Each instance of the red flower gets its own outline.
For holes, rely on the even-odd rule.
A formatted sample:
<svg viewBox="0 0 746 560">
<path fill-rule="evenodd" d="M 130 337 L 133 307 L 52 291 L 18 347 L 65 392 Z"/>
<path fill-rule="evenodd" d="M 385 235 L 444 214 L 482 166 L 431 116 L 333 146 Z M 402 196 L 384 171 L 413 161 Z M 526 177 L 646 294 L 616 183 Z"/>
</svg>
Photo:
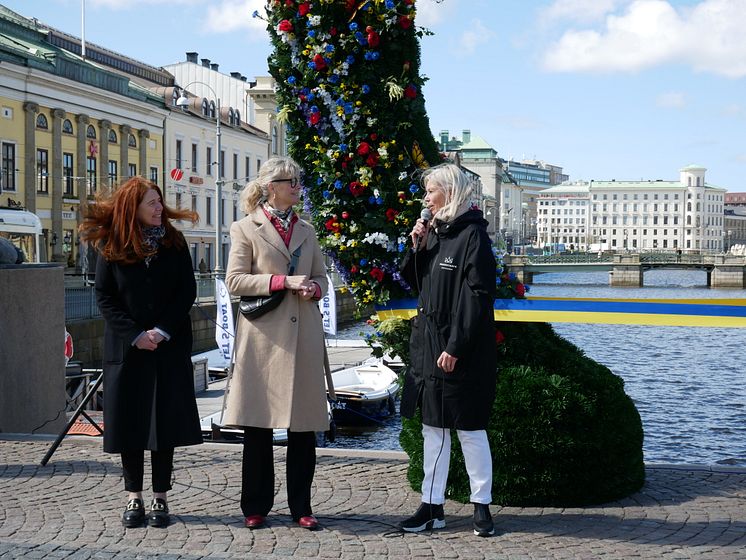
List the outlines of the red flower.
<svg viewBox="0 0 746 560">
<path fill-rule="evenodd" d="M 358 272 L 358 267 L 355 265 L 354 265 L 350 268 L 350 272 L 353 273 L 353 274 Z"/>
<path fill-rule="evenodd" d="M 341 230 L 340 224 L 337 221 L 336 215 L 326 220 L 325 225 L 326 229 L 334 233 L 339 233 Z"/>
<path fill-rule="evenodd" d="M 390 208 L 386 210 L 386 217 L 387 221 L 394 221 L 396 217 L 399 213 L 398 211 L 392 208 Z"/>
<path fill-rule="evenodd" d="M 294 0 L 285 0 L 285 5 L 288 7 L 293 7 L 294 2 L 292 1 Z"/>
<path fill-rule="evenodd" d="M 368 45 L 372 48 L 374 48 L 378 46 L 380 41 L 380 37 L 378 33 L 376 31 L 372 30 L 370 32 L 369 30 L 367 37 Z"/>
<path fill-rule="evenodd" d="M 357 0 L 346 0 L 346 2 L 345 9 L 348 11 L 352 11 L 356 8 Z"/>
<path fill-rule="evenodd" d="M 411 84 L 410 84 L 405 88 L 404 92 L 404 96 L 409 99 L 415 99 L 417 95 L 417 89 L 415 85 Z"/>
<path fill-rule="evenodd" d="M 525 288 L 524 284 L 520 283 L 517 283 L 515 287 L 515 291 L 518 296 L 521 297 L 525 295 Z"/>
<path fill-rule="evenodd" d="M 496 339 L 496 344 L 498 345 L 504 342 L 505 341 L 505 337 L 503 333 L 499 330 L 496 330 L 495 341 Z"/>
<path fill-rule="evenodd" d="M 366 154 L 370 153 L 371 147 L 368 143 L 363 141 L 359 145 L 357 149 L 357 151 L 358 155 L 363 156 L 368 155 Z"/>
<path fill-rule="evenodd" d="M 329 32 L 332 37 L 336 36 L 337 32 L 337 31 L 336 27 L 331 27 L 329 31 Z"/>
<path fill-rule="evenodd" d="M 399 20 L 399 24 L 401 28 L 406 30 L 410 28 L 412 24 L 412 21 L 409 17 L 405 16 L 400 16 Z"/>
<path fill-rule="evenodd" d="M 370 272 L 370 274 L 373 278 L 379 282 L 383 280 L 385 274 L 384 271 L 379 268 L 375 267 L 373 267 Z"/>
<path fill-rule="evenodd" d="M 321 116 L 320 112 L 315 112 L 310 114 L 309 120 L 310 124 L 315 125 L 320 121 Z"/>
<path fill-rule="evenodd" d="M 349 188 L 351 193 L 353 196 L 357 197 L 363 194 L 365 188 L 361 183 L 357 181 L 354 181 L 349 184 Z"/>
<path fill-rule="evenodd" d="M 369 137 L 372 141 L 376 141 L 377 139 L 377 134 L 375 133 L 371 133 L 369 136 Z"/>
<path fill-rule="evenodd" d="M 349 217 L 349 213 L 347 211 L 343 211 L 342 214 L 342 218 L 344 219 L 348 219 Z"/>
<path fill-rule="evenodd" d="M 308 14 L 310 10 L 310 4 L 307 2 L 302 2 L 298 7 L 298 11 L 300 15 L 300 16 L 304 16 Z"/>
<path fill-rule="evenodd" d="M 327 65 L 326 62 L 321 54 L 316 54 L 313 59 L 313 61 L 316 71 L 320 71 L 326 68 Z"/>
<path fill-rule="evenodd" d="M 366 165 L 369 167 L 374 167 L 378 165 L 379 159 L 380 158 L 379 154 L 374 152 L 369 155 L 366 159 Z"/>
<path fill-rule="evenodd" d="M 278 29 L 281 31 L 286 32 L 291 32 L 293 31 L 293 27 L 292 23 L 288 20 L 286 19 L 281 21 L 278 25 Z"/>
</svg>

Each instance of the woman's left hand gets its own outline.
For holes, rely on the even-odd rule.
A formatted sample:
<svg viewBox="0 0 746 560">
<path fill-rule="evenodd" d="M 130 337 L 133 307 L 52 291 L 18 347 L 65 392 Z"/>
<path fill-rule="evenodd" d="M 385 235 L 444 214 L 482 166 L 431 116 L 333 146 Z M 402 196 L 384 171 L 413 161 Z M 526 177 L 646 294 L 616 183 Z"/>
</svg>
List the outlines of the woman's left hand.
<svg viewBox="0 0 746 560">
<path fill-rule="evenodd" d="M 312 281 L 307 282 L 309 283 L 303 285 L 298 291 L 303 300 L 307 301 L 313 298 L 316 293 L 316 283 Z"/>
<path fill-rule="evenodd" d="M 448 352 L 443 351 L 439 357 L 437 361 L 437 366 L 442 370 L 447 373 L 451 373 L 455 368 L 456 363 L 458 358 L 447 353 Z"/>
</svg>

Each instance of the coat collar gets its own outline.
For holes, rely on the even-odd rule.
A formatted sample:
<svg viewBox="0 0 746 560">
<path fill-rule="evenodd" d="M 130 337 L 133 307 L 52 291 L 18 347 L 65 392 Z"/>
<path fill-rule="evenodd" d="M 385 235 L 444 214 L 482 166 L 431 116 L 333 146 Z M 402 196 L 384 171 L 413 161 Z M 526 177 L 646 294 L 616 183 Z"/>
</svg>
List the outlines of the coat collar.
<svg viewBox="0 0 746 560">
<path fill-rule="evenodd" d="M 313 229 L 304 221 L 300 219 L 294 224 L 292 236 L 290 240 L 289 247 L 286 247 L 282 239 L 272 223 L 268 219 L 261 208 L 257 207 L 250 215 L 251 219 L 257 226 L 256 232 L 269 245 L 285 255 L 289 262 L 291 257 L 291 253 L 297 249 L 309 236 L 314 234 Z"/>
</svg>

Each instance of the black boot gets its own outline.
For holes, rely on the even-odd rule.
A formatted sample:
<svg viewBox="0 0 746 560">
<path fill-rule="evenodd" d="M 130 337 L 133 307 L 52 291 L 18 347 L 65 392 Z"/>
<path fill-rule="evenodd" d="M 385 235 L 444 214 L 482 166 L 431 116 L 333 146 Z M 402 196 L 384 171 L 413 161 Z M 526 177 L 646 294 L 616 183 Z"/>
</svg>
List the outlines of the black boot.
<svg viewBox="0 0 746 560">
<path fill-rule="evenodd" d="M 399 524 L 399 528 L 403 531 L 410 532 L 419 532 L 425 530 L 430 530 L 444 528 L 446 524 L 444 518 L 443 504 L 429 504 L 423 502 L 413 516 L 405 520 Z"/>
<path fill-rule="evenodd" d="M 494 526 L 491 514 L 489 508 L 489 504 L 484 504 L 474 503 L 473 528 L 475 535 L 482 537 L 490 536 L 494 534 Z"/>
<path fill-rule="evenodd" d="M 169 510 L 165 500 L 160 498 L 153 498 L 150 511 L 148 514 L 148 524 L 152 527 L 167 527 L 170 522 Z"/>
<path fill-rule="evenodd" d="M 133 528 L 141 526 L 145 520 L 145 511 L 143 501 L 137 498 L 133 498 L 128 501 L 127 505 L 122 517 L 122 522 L 125 527 L 129 528 Z"/>
</svg>

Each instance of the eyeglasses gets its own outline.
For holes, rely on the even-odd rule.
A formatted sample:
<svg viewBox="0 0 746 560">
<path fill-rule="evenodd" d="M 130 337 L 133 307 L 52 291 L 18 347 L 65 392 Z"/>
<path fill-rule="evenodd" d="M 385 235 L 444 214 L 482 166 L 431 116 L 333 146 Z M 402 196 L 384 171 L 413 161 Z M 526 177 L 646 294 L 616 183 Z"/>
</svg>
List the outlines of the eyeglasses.
<svg viewBox="0 0 746 560">
<path fill-rule="evenodd" d="M 295 178 L 279 179 L 269 181 L 273 183 L 284 182 L 288 182 L 292 188 L 296 187 L 300 184 L 298 179 L 294 177 Z"/>
</svg>

